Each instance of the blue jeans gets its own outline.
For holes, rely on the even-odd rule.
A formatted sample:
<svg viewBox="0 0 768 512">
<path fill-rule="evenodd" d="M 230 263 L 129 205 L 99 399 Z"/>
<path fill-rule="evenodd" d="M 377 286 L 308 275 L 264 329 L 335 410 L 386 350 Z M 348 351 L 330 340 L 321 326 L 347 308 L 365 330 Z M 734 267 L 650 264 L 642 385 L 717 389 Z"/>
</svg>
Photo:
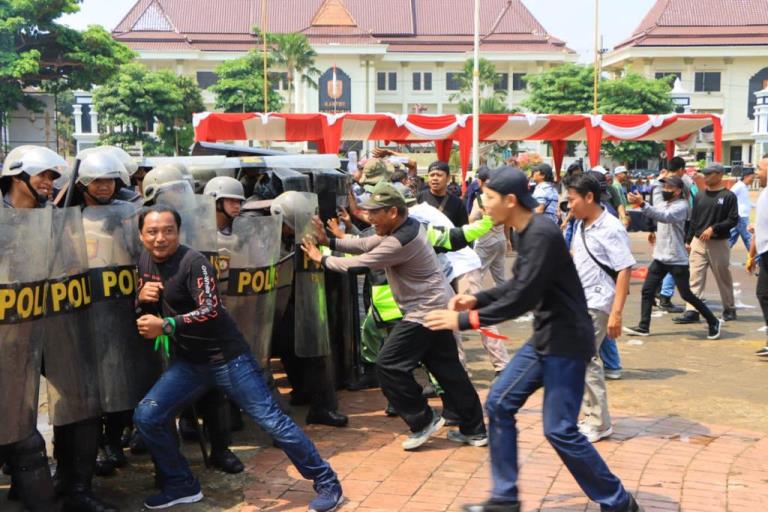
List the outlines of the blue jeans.
<svg viewBox="0 0 768 512">
<path fill-rule="evenodd" d="M 543 420 L 544 435 L 587 496 L 600 504 L 603 511 L 621 510 L 628 504 L 629 496 L 619 479 L 613 475 L 599 454 L 588 440 L 578 431 L 577 420 L 583 396 L 587 362 L 584 358 L 538 354 L 530 341 L 521 347 L 493 384 L 487 399 L 486 410 L 488 415 L 491 464 L 493 479 L 492 500 L 502 502 L 518 502 L 518 472 L 517 433 L 515 416 L 530 395 L 540 388 L 544 387 Z"/>
<path fill-rule="evenodd" d="M 289 416 L 281 411 L 273 400 L 262 375 L 262 371 L 252 354 L 246 353 L 226 362 L 215 364 L 194 364 L 180 360 L 174 360 L 134 411 L 134 423 L 148 447 L 163 482 L 163 490 L 186 490 L 197 482 L 188 463 L 181 453 L 173 423 L 178 413 L 211 388 L 216 387 L 223 391 L 267 433 L 285 453 L 303 477 L 314 481 L 315 490 L 339 485 L 338 478 L 328 463 L 323 460 L 312 442 Z"/>
<path fill-rule="evenodd" d="M 732 247 L 738 242 L 740 236 L 745 246 L 747 251 L 749 251 L 752 237 L 747 228 L 749 223 L 749 217 L 740 217 L 736 226 L 730 230 L 729 246 Z"/>
<path fill-rule="evenodd" d="M 607 370 L 622 370 L 620 355 L 618 350 L 616 341 L 610 337 L 606 336 L 600 348 L 599 353 L 600 358 L 603 362 L 604 368 Z"/>
<path fill-rule="evenodd" d="M 667 273 L 662 282 L 661 290 L 660 291 L 660 295 L 671 299 L 674 294 L 675 290 L 675 282 L 673 277 L 671 273 Z"/>
</svg>

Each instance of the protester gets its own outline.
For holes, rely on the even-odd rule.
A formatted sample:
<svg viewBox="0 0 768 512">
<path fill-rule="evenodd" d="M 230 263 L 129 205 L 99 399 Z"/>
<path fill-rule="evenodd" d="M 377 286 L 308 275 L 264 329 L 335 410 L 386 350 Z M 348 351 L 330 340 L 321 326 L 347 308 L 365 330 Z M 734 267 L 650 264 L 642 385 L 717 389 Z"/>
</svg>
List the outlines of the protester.
<svg viewBox="0 0 768 512">
<path fill-rule="evenodd" d="M 690 246 L 690 287 L 694 295 L 701 298 L 705 288 L 707 269 L 711 269 L 719 290 L 723 307 L 723 319 L 727 321 L 737 320 L 732 277 L 730 269 L 730 250 L 728 243 L 730 231 L 738 222 L 738 206 L 736 196 L 726 189 L 722 181 L 724 169 L 720 164 L 714 164 L 702 170 L 707 187 L 705 192 L 699 194 L 695 197 L 685 242 Z M 688 303 L 684 314 L 672 320 L 678 324 L 698 323 L 699 315 L 694 306 Z"/>
<path fill-rule="evenodd" d="M 755 172 L 754 168 L 748 167 L 743 169 L 740 179 L 731 187 L 730 191 L 736 196 L 738 203 L 739 220 L 736 226 L 730 230 L 729 247 L 733 247 L 737 242 L 740 236 L 748 252 L 750 248 L 752 236 L 748 229 L 751 212 L 754 206 L 751 202 L 749 195 L 749 190 L 755 178 Z"/>
<path fill-rule="evenodd" d="M 499 285 L 506 281 L 505 272 L 505 260 L 508 241 L 503 225 L 497 225 L 487 234 L 476 241 L 474 248 L 482 263 L 480 280 L 484 280 L 489 271 L 495 284 Z M 478 193 L 473 203 L 469 218 L 472 223 L 479 220 L 484 214 L 482 195 Z M 491 170 L 486 167 L 480 167 L 476 177 L 480 187 L 484 186 L 490 175 Z"/>
<path fill-rule="evenodd" d="M 466 330 L 496 324 L 534 310 L 534 332 L 532 338 L 522 346 L 492 386 L 486 402 L 486 409 L 489 419 L 491 467 L 493 482 L 491 497 L 486 503 L 464 507 L 470 512 L 519 511 L 517 430 L 515 416 L 528 398 L 541 387 L 545 389 L 543 407 L 544 434 L 584 492 L 604 509 L 620 512 L 639 511 L 639 507 L 588 440 L 578 431 L 577 422 L 587 362 L 595 353 L 594 330 L 589 316 L 586 299 L 576 269 L 558 228 L 548 219 L 532 212 L 539 205 L 528 190 L 528 181 L 524 173 L 516 168 L 503 167 L 494 171 L 484 188 L 486 209 L 494 222 L 515 230 L 518 255 L 512 272 L 513 278 L 502 285 L 475 295 L 459 295 L 450 300 L 449 310 L 433 311 L 426 316 L 426 326 L 433 330 L 456 329 Z"/>
<path fill-rule="evenodd" d="M 768 328 L 768 188 L 764 188 L 759 197 L 757 204 L 755 234 L 751 241 L 749 256 L 746 264 L 748 272 L 753 272 L 759 259 L 759 271 L 756 290 L 756 294 L 763 316 L 764 323 Z M 757 175 L 761 185 L 765 187 L 768 183 L 768 154 L 759 161 Z M 755 353 L 760 357 L 768 357 L 768 341 L 765 346 Z"/>
<path fill-rule="evenodd" d="M 450 177 L 450 169 L 447 163 L 439 161 L 431 163 L 428 170 L 428 184 L 429 188 L 421 192 L 418 197 L 418 202 L 426 202 L 435 207 L 449 218 L 455 227 L 460 227 L 465 225 L 469 222 L 467 212 L 460 198 L 453 194 L 449 193 L 448 188 Z"/>
<path fill-rule="evenodd" d="M 532 173 L 532 178 L 536 185 L 532 196 L 538 201 L 539 205 L 535 211 L 543 214 L 557 225 L 561 223 L 559 204 L 559 196 L 554 184 L 554 176 L 552 168 L 549 164 L 544 163 L 533 166 Z"/>
<path fill-rule="evenodd" d="M 707 319 L 709 327 L 707 339 L 716 339 L 720 337 L 721 323 L 704 303 L 690 290 L 689 279 L 688 254 L 685 243 L 685 225 L 688 214 L 688 200 L 683 197 L 684 183 L 678 175 L 670 175 L 661 179 L 663 202 L 653 205 L 648 204 L 640 194 L 629 194 L 630 203 L 641 208 L 643 214 L 657 222 L 657 233 L 652 262 L 648 269 L 648 273 L 642 288 L 641 319 L 637 327 L 624 327 L 625 332 L 640 336 L 648 336 L 650 332 L 651 312 L 654 296 L 665 275 L 671 275 L 673 278 L 682 298 Z"/>
<path fill-rule="evenodd" d="M 584 290 L 595 333 L 595 353 L 587 367 L 586 386 L 582 408 L 584 415 L 580 430 L 591 443 L 612 435 L 613 431 L 608 407 L 604 373 L 597 354 L 607 335 L 614 340 L 621 334 L 623 308 L 628 294 L 631 268 L 636 262 L 632 255 L 626 230 L 619 220 L 606 211 L 600 204 L 600 184 L 592 175 L 583 175 L 568 182 L 569 206 L 578 220 L 575 229 L 576 233 L 571 248 L 576 268 Z"/>
</svg>

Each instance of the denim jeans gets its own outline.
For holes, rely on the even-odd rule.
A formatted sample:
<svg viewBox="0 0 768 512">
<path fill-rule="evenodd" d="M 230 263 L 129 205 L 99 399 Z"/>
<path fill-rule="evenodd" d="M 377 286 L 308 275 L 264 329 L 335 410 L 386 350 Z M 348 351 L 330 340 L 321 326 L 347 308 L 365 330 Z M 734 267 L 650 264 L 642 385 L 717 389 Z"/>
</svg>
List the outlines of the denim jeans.
<svg viewBox="0 0 768 512">
<path fill-rule="evenodd" d="M 490 452 L 493 481 L 492 500 L 502 502 L 518 502 L 518 468 L 516 414 L 530 395 L 540 388 L 544 387 L 543 420 L 544 435 L 587 496 L 600 504 L 603 511 L 621 510 L 628 504 L 629 496 L 619 479 L 611 472 L 596 449 L 578 430 L 577 421 L 584 389 L 585 375 L 587 362 L 586 358 L 538 354 L 530 341 L 521 347 L 494 383 L 487 398 L 486 409 L 489 420 Z"/>
<path fill-rule="evenodd" d="M 749 217 L 740 217 L 736 226 L 730 230 L 729 246 L 732 247 L 738 242 L 739 237 L 741 237 L 747 251 L 749 251 L 752 235 L 748 230 L 749 221 Z"/>
<path fill-rule="evenodd" d="M 675 289 L 675 282 L 674 278 L 671 273 L 668 273 L 663 279 L 660 292 L 660 295 L 671 299 L 673 297 Z"/>
<path fill-rule="evenodd" d="M 270 436 L 285 453 L 304 478 L 314 481 L 315 490 L 339 485 L 337 477 L 327 462 L 323 460 L 312 442 L 289 416 L 281 411 L 273 400 L 262 375 L 262 370 L 251 353 L 246 353 L 226 362 L 215 364 L 194 364 L 178 359 L 173 362 L 139 404 L 134 413 L 134 423 L 148 447 L 162 479 L 165 492 L 172 489 L 186 490 L 196 482 L 187 461 L 180 452 L 178 439 L 172 425 L 178 413 L 214 386 L 223 391 Z"/>
<path fill-rule="evenodd" d="M 601 346 L 600 345 L 599 355 L 603 363 L 604 369 L 609 370 L 620 370 L 622 369 L 620 356 L 615 339 L 606 336 Z"/>
</svg>

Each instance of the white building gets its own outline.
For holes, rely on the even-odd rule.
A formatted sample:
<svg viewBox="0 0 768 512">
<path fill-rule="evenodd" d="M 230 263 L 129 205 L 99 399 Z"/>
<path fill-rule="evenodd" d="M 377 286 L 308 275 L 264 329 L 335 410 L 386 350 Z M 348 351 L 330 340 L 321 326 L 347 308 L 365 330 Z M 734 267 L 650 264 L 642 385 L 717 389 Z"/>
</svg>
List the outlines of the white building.
<svg viewBox="0 0 768 512">
<path fill-rule="evenodd" d="M 297 112 L 337 111 L 413 113 L 455 113 L 458 105 L 450 99 L 458 87 L 455 78 L 472 54 L 473 34 L 473 0 L 268 0 L 268 33 L 300 32 L 305 34 L 317 53 L 316 66 L 322 73 L 317 91 L 298 82 L 292 111 Z M 214 70 L 223 61 L 236 58 L 259 44 L 251 30 L 262 25 L 260 1 L 256 0 L 139 0 L 113 31 L 113 37 L 135 50 L 140 60 L 151 69 L 172 69 L 181 74 L 194 76 L 204 90 L 216 81 Z M 526 94 L 523 77 L 578 58 L 562 41 L 549 35 L 519 0 L 482 0 L 481 28 L 482 36 L 481 55 L 494 63 L 499 74 L 498 87 L 506 91 L 509 107 L 518 106 Z M 283 91 L 287 85 L 285 70 L 272 70 L 274 85 Z M 215 99 L 211 93 L 204 92 L 205 105 L 213 111 Z M 342 89 L 334 91 L 330 83 L 334 68 Z"/>
<path fill-rule="evenodd" d="M 604 59 L 604 70 L 617 74 L 629 70 L 653 77 L 673 76 L 680 79 L 683 91 L 690 95 L 690 112 L 715 113 L 723 116 L 724 163 L 754 163 L 762 156 L 755 140 L 754 108 L 756 103 L 755 93 L 768 87 L 768 0 L 657 0 L 630 38 L 616 46 Z M 711 137 L 705 134 L 696 150 L 698 160 L 705 157 Z"/>
</svg>

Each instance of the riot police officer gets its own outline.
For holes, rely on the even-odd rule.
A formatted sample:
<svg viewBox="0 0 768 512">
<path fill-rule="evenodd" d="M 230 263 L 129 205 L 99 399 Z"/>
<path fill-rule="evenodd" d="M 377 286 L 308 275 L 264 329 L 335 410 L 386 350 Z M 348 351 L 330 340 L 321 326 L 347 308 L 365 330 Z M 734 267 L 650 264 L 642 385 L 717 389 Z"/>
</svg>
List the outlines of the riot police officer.
<svg viewBox="0 0 768 512">
<path fill-rule="evenodd" d="M 134 179 L 143 178 L 144 170 L 140 174 L 138 163 L 124 150 L 116 146 L 105 145 L 85 149 L 78 154 L 78 159 L 85 159 L 89 154 L 100 153 L 107 153 L 118 159 L 123 166 L 130 182 L 121 186 L 117 187 L 115 199 L 140 204 L 143 200 L 140 189 L 134 181 Z"/>
<path fill-rule="evenodd" d="M 3 399 L 0 403 L 0 465 L 7 462 L 11 470 L 12 486 L 9 499 L 21 499 L 26 508 L 34 512 L 56 510 L 54 491 L 43 437 L 37 429 L 37 393 L 39 384 L 42 342 L 33 320 L 12 324 L 0 323 L 0 383 L 3 389 Z M 5 159 L 0 177 L 0 187 L 3 197 L 3 208 L 42 208 L 53 190 L 53 183 L 67 166 L 65 161 L 51 150 L 41 147 L 26 146 L 13 149 Z M 23 247 L 13 250 L 14 245 L 10 239 L 33 241 L 36 234 L 24 231 L 28 226 L 10 219 L 7 224 L 3 215 L 2 228 L 15 231 L 6 235 L 6 243 L 0 256 L 1 281 L 24 279 L 25 265 L 33 255 Z M 39 254 L 45 255 L 45 250 L 39 247 L 29 247 Z M 47 240 L 49 233 L 42 233 L 41 240 Z M 27 370 L 19 373 L 18 368 Z"/>
</svg>

